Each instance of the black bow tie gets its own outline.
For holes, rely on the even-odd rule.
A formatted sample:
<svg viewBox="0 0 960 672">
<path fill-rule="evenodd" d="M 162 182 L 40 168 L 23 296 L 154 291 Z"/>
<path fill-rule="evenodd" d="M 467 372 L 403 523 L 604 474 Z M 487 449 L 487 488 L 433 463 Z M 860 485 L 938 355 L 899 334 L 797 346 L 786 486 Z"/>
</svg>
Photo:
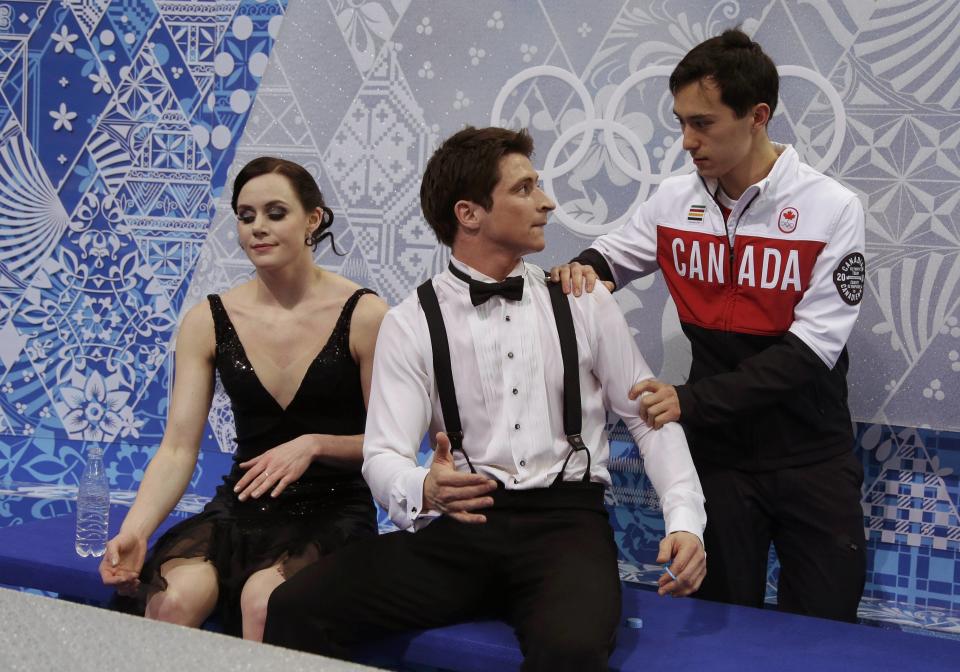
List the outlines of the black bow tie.
<svg viewBox="0 0 960 672">
<path fill-rule="evenodd" d="M 484 303 L 492 297 L 498 295 L 510 300 L 519 301 L 522 297 L 524 281 L 522 276 L 512 276 L 501 282 L 488 283 L 475 280 L 450 263 L 448 267 L 451 273 L 456 277 L 467 283 L 469 287 L 471 301 L 474 306 L 478 306 Z"/>
</svg>

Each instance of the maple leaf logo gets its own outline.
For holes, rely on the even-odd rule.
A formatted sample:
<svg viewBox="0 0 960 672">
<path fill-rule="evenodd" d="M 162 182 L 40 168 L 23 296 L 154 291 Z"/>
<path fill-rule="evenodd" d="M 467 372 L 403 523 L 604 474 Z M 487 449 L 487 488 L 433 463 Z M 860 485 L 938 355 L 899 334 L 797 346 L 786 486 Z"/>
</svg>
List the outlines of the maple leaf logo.
<svg viewBox="0 0 960 672">
<path fill-rule="evenodd" d="M 780 211 L 778 223 L 780 231 L 787 234 L 791 233 L 796 229 L 799 219 L 799 213 L 795 208 L 787 207 Z"/>
</svg>

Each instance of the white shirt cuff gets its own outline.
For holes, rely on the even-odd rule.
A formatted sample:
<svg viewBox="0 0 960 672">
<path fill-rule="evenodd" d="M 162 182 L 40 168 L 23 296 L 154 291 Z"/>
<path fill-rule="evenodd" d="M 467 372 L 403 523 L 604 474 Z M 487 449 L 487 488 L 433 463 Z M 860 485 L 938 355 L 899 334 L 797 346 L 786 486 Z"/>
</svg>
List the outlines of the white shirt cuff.
<svg viewBox="0 0 960 672">
<path fill-rule="evenodd" d="M 430 469 L 419 466 L 408 470 L 398 476 L 395 485 L 397 489 L 393 504 L 398 508 L 390 512 L 392 521 L 402 529 L 412 527 L 418 529 L 437 516 L 438 512 L 423 513 L 423 484 Z"/>
<path fill-rule="evenodd" d="M 696 536 L 704 547 L 703 532 L 704 527 L 701 516 L 697 512 L 686 507 L 679 507 L 665 515 L 665 532 L 668 535 L 674 532 L 687 532 Z"/>
</svg>

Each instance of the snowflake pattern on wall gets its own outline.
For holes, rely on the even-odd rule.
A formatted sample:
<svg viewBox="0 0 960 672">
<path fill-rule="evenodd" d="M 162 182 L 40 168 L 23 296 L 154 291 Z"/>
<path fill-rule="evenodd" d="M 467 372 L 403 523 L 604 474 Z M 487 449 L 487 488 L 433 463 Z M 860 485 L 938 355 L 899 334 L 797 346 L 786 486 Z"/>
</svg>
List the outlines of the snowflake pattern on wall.
<svg viewBox="0 0 960 672">
<path fill-rule="evenodd" d="M 161 435 L 168 402 L 172 338 L 221 189 L 286 11 L 286 0 L 210 0 L 187 2 L 164 0 L 0 2 L 0 348 L 0 480 L 67 485 L 76 483 L 88 443 L 106 444 L 108 473 L 114 488 L 134 489 Z M 0 526 L 14 520 L 0 511 Z M 55 512 L 42 507 L 33 509 L 39 516 Z M 194 481 L 204 472 L 201 458 Z"/>
</svg>

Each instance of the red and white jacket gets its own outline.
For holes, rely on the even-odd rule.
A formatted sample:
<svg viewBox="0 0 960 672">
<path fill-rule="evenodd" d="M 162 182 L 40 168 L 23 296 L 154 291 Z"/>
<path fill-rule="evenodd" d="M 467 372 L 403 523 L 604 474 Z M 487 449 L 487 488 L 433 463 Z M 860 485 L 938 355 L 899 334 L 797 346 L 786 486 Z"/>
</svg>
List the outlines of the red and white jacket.
<svg viewBox="0 0 960 672">
<path fill-rule="evenodd" d="M 577 258 L 620 287 L 659 268 L 663 273 L 694 354 L 688 383 L 677 388 L 681 404 L 681 422 L 687 427 L 695 457 L 748 469 L 769 469 L 821 461 L 852 448 L 851 423 L 846 399 L 847 341 L 857 316 L 865 285 L 863 209 L 855 193 L 803 163 L 792 146 L 777 146 L 781 154 L 768 176 L 745 191 L 725 220 L 716 196 L 720 185 L 695 173 L 667 179 L 625 225 L 599 238 Z"/>
</svg>

